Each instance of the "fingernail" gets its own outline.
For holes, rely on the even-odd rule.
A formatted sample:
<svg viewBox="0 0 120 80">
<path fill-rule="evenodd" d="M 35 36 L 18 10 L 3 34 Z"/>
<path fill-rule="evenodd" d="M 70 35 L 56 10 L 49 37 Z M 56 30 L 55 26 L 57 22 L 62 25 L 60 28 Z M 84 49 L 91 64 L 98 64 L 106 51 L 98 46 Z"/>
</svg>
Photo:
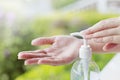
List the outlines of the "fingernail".
<svg viewBox="0 0 120 80">
<path fill-rule="evenodd" d="M 33 46 L 35 42 L 35 40 L 32 40 L 31 43 Z"/>
<path fill-rule="evenodd" d="M 28 64 L 25 60 L 24 65 L 28 65 Z"/>
<path fill-rule="evenodd" d="M 22 59 L 21 55 L 21 51 L 20 53 L 18 53 L 17 57 L 18 55 L 18 59 Z"/>
<path fill-rule="evenodd" d="M 36 44 L 36 41 L 38 41 L 38 39 L 33 39 L 31 42 L 32 45 Z"/>
<path fill-rule="evenodd" d="M 19 55 L 18 58 L 18 59 L 22 59 Z"/>
</svg>

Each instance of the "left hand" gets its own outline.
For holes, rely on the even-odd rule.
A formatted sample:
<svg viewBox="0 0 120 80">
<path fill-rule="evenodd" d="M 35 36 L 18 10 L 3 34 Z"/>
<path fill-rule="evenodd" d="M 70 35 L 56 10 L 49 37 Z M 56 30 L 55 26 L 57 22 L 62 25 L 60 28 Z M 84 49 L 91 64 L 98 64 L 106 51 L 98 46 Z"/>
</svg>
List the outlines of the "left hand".
<svg viewBox="0 0 120 80">
<path fill-rule="evenodd" d="M 18 59 L 25 59 L 25 65 L 36 64 L 40 64 L 55 65 L 61 65 L 70 63 L 75 60 L 78 56 L 79 49 L 80 45 L 81 47 L 82 41 L 79 41 L 81 40 L 71 36 L 56 36 L 54 37 L 44 37 L 38 38 L 32 41 L 32 45 L 39 46 L 43 45 L 50 44 L 51 46 L 47 48 L 42 50 L 30 51 L 24 51 L 19 53 L 18 55 Z"/>
</svg>

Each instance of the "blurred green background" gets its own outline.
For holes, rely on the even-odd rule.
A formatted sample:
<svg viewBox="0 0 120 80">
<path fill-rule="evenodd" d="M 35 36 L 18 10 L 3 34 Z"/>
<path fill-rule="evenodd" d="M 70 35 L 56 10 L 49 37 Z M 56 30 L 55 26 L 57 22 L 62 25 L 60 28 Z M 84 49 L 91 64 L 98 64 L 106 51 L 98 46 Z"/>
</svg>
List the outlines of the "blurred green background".
<svg viewBox="0 0 120 80">
<path fill-rule="evenodd" d="M 18 52 L 22 51 L 29 50 L 41 49 L 41 47 L 37 47 L 31 46 L 31 40 L 37 37 L 47 36 L 60 35 L 69 35 L 69 33 L 82 30 L 87 28 L 93 25 L 99 21 L 105 19 L 119 16 L 119 14 L 110 12 L 106 13 L 101 13 L 96 10 L 92 9 L 87 9 L 80 11 L 79 10 L 75 11 L 70 11 L 65 13 L 61 11 L 61 7 L 62 8 L 79 0 L 52 0 L 52 5 L 55 9 L 54 12 L 47 14 L 43 14 L 38 11 L 40 7 L 38 6 L 37 1 L 45 1 L 46 0 L 36 0 L 36 1 L 32 0 L 19 1 L 11 0 L 10 1 L 6 0 L 2 1 L 2 0 L 1 1 L 0 5 L 3 7 L 0 7 L 0 43 L 0 80 L 70 80 L 70 72 L 72 65 L 72 64 L 60 66 L 37 65 L 29 66 L 25 66 L 23 62 L 23 61 L 17 59 L 17 56 Z M 97 63 L 100 67 L 101 70 L 108 62 L 114 55 L 115 54 L 95 54 L 94 53 L 93 58 Z"/>
</svg>

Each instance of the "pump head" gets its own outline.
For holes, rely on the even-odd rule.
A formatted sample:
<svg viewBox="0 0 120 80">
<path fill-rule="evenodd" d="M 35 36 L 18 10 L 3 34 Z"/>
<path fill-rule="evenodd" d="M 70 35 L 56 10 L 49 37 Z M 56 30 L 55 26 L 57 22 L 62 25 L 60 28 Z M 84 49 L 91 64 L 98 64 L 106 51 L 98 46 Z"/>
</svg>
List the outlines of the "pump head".
<svg viewBox="0 0 120 80">
<path fill-rule="evenodd" d="M 79 35 L 79 37 L 82 37 L 78 39 L 81 39 L 82 38 L 83 40 L 83 46 L 82 44 L 79 50 L 79 58 L 86 59 L 87 60 L 91 59 L 92 52 L 90 47 L 91 46 L 87 44 L 87 40 L 85 39 L 84 35 L 82 35 L 78 32 L 74 32 L 76 33 L 71 33 L 72 36 L 76 37 L 77 36 L 77 39 Z"/>
</svg>

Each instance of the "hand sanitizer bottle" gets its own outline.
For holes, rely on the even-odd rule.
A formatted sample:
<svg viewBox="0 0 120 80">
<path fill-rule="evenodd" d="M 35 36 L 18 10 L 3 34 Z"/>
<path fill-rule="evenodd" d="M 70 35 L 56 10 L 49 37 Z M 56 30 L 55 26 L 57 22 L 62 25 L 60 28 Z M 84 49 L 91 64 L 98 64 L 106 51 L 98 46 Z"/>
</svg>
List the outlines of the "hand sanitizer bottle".
<svg viewBox="0 0 120 80">
<path fill-rule="evenodd" d="M 80 47 L 79 52 L 79 59 L 74 63 L 72 68 L 71 71 L 71 80 L 99 80 L 99 72 L 100 72 L 99 68 L 95 62 L 91 60 L 92 55 L 92 51 L 90 47 L 90 45 L 88 45 L 86 40 L 82 35 L 83 39 L 83 45 Z M 80 38 L 81 35 L 78 33 L 72 33 L 71 35 L 76 37 L 79 38 Z"/>
</svg>

